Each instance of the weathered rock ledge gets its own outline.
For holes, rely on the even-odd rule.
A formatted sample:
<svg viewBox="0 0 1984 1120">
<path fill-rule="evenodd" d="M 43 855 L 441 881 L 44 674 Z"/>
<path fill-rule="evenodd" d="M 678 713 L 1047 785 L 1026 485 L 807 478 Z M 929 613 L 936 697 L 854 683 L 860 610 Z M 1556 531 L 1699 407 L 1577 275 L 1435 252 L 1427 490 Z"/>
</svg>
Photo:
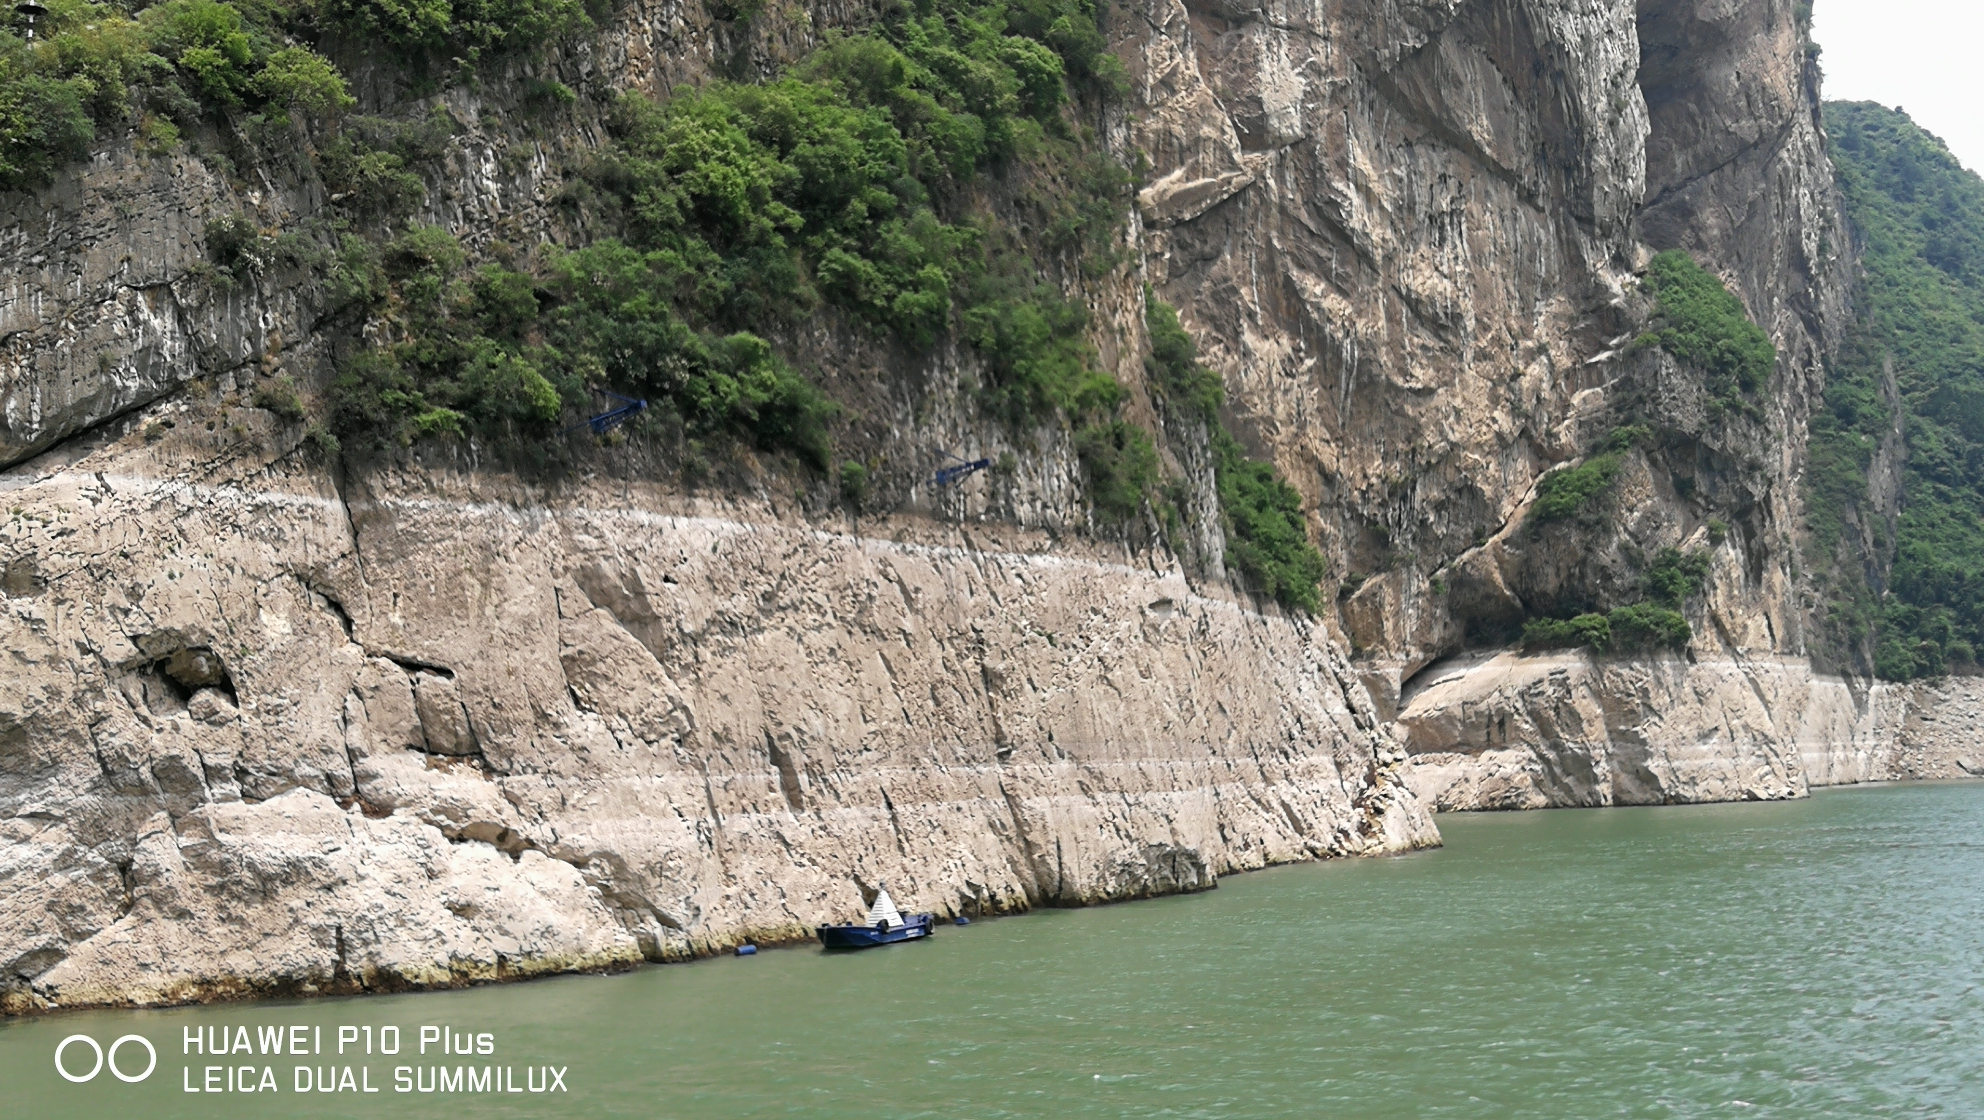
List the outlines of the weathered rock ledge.
<svg viewBox="0 0 1984 1120">
<path fill-rule="evenodd" d="M 1528 655 L 1504 651 L 1445 661 L 1428 669 L 1408 689 L 1393 728 L 1410 757 L 1405 778 L 1424 802 L 1445 811 L 1777 799 L 1803 796 L 1813 787 L 1881 781 L 1984 775 L 1984 752 L 1975 736 L 1984 690 L 1973 678 L 1901 687 L 1821 675 L 1801 658 L 1673 655 L 1647 660 L 1611 660 L 1576 652 Z"/>
<path fill-rule="evenodd" d="M 1391 851 L 1438 843 L 1430 818 L 1394 775 L 1401 758 L 1324 628 L 1193 589 L 1175 569 L 1028 531 L 903 519 L 831 531 L 754 501 L 708 502 L 646 485 L 577 485 L 552 496 L 484 475 L 378 476 L 341 493 L 324 472 L 274 463 L 254 477 L 148 474 L 130 438 L 70 466 L 6 477 L 6 504 L 47 513 L 6 526 L 5 643 L 15 667 L 0 687 L 0 929 L 7 1008 L 162 1003 L 250 994 L 433 986 L 688 957 L 749 940 L 787 940 L 861 906 L 861 890 L 884 880 L 903 905 L 950 914 L 1098 902 L 1204 888 L 1229 872 L 1320 856 Z"/>
</svg>

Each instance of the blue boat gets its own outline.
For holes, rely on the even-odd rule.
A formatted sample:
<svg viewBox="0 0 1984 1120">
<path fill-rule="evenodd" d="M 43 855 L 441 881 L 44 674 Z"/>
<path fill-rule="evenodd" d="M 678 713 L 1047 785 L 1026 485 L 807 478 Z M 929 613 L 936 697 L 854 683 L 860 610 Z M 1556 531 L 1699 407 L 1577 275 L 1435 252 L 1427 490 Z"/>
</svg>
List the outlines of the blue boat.
<svg viewBox="0 0 1984 1120">
<path fill-rule="evenodd" d="M 817 931 L 823 946 L 829 949 L 860 949 L 926 938 L 933 932 L 935 915 L 927 913 L 904 916 L 900 914 L 884 887 L 878 887 L 877 895 L 864 924 L 852 925 L 822 926 Z"/>
</svg>

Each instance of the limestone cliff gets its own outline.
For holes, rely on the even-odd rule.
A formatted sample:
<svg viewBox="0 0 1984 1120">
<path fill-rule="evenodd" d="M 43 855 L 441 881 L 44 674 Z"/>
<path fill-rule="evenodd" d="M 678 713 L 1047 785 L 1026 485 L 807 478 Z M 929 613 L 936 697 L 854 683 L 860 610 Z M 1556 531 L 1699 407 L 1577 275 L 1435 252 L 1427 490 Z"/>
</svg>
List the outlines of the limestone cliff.
<svg viewBox="0 0 1984 1120">
<path fill-rule="evenodd" d="M 1132 413 L 1162 429 L 1191 533 L 1114 537 L 1090 520 L 1068 432 L 991 422 L 970 354 L 947 345 L 914 359 L 826 316 L 803 344 L 882 474 L 876 511 L 853 518 L 805 468 L 741 450 L 697 485 L 651 440 L 588 450 L 563 474 L 509 469 L 472 444 L 326 457 L 259 392 L 282 378 L 319 390 L 353 329 L 300 265 L 275 257 L 217 276 L 211 219 L 244 212 L 269 229 L 307 226 L 330 200 L 305 151 L 246 169 L 192 146 L 154 155 L 133 134 L 0 208 L 9 286 L 0 296 L 0 557 L 10 671 L 0 688 L 0 996 L 8 1009 L 421 986 L 680 958 L 837 919 L 884 879 L 904 907 L 984 913 L 1202 889 L 1230 870 L 1437 843 L 1429 809 L 1797 795 L 1813 782 L 1885 776 L 1905 700 L 1813 676 L 1803 657 L 1794 545 L 1802 429 L 1845 298 L 1839 223 L 1794 5 L 1604 0 L 1426 0 L 1334 3 L 1131 0 L 1102 19 L 1132 92 L 1097 128 L 1123 161 L 1147 166 L 1117 265 L 1076 285 Z M 359 68 L 368 110 L 443 110 L 455 123 L 421 215 L 477 247 L 562 239 L 574 161 L 603 140 L 599 97 L 549 131 L 509 112 L 538 67 L 586 91 L 664 90 L 718 73 L 764 74 L 874 14 L 858 5 L 788 5 L 740 25 L 695 3 L 641 1 L 620 9 L 590 42 L 482 83 L 417 97 Z M 1226 421 L 1295 483 L 1343 590 L 1319 619 L 1264 605 L 1225 582 L 1204 430 L 1159 408 L 1145 382 L 1144 283 L 1173 303 L 1226 384 Z M 1635 271 L 1664 248 L 1687 247 L 1737 292 L 1781 354 L 1759 415 L 1711 423 L 1698 378 L 1657 349 L 1627 347 L 1649 314 Z M 1632 585 L 1639 557 L 1670 544 L 1713 549 L 1688 651 L 1637 660 L 1493 653 L 1523 616 Z M 1525 527 L 1539 479 L 1633 418 L 1685 435 L 1627 457 L 1616 529 L 1577 542 Z M 973 448 L 1007 466 L 939 490 L 921 469 L 931 447 Z"/>
<path fill-rule="evenodd" d="M 1863 759 L 1887 733 L 1868 688 L 1810 674 L 1796 556 L 1805 421 L 1846 318 L 1850 261 L 1818 116 L 1817 73 L 1793 4 L 1638 4 L 1438 4 L 1276 11 L 1209 5 L 1162 12 L 1135 37 L 1152 87 L 1227 108 L 1226 122 L 1154 113 L 1140 136 L 1163 176 L 1145 195 L 1154 275 L 1221 356 L 1236 411 L 1316 504 L 1318 532 L 1346 577 L 1339 609 L 1362 678 L 1414 756 L 1414 786 L 1442 809 L 1793 796 L 1813 782 L 1878 776 L 1878 765 L 1806 765 L 1813 741 Z M 1636 275 L 1653 250 L 1683 248 L 1722 277 L 1777 346 L 1770 387 L 1747 416 L 1722 415 L 1696 371 L 1635 340 L 1648 314 Z M 1638 660 L 1455 655 L 1500 644 L 1525 617 L 1628 598 L 1649 556 L 1666 547 L 1707 552 L 1710 578 L 1685 653 Z M 1542 525 L 1528 517 L 1540 476 L 1595 450 L 1607 431 L 1631 421 L 1651 424 L 1662 437 L 1626 456 L 1606 525 Z"/>
</svg>

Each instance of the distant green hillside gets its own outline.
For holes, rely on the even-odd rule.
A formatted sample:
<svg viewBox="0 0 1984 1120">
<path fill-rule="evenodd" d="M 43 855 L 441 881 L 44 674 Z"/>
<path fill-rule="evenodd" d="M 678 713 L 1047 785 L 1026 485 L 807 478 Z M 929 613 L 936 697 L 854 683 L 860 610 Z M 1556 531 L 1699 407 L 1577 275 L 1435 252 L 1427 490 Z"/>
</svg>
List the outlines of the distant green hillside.
<svg viewBox="0 0 1984 1120">
<path fill-rule="evenodd" d="M 1823 111 L 1849 216 L 1864 242 L 1864 275 L 1855 299 L 1860 316 L 1840 361 L 1830 370 L 1824 410 L 1812 422 L 1808 495 L 1815 572 L 1831 600 L 1828 627 L 1842 648 L 1872 649 L 1875 672 L 1884 679 L 1907 680 L 1974 664 L 1984 644 L 1984 181 L 1962 168 L 1940 141 L 1898 112 L 1870 103 L 1830 103 Z M 1901 510 L 1891 538 L 1880 518 L 1870 516 L 1868 467 L 1895 418 L 1882 390 L 1883 366 L 1892 359 L 1906 453 Z M 1849 520 L 1875 524 L 1873 557 L 1864 555 Z"/>
</svg>

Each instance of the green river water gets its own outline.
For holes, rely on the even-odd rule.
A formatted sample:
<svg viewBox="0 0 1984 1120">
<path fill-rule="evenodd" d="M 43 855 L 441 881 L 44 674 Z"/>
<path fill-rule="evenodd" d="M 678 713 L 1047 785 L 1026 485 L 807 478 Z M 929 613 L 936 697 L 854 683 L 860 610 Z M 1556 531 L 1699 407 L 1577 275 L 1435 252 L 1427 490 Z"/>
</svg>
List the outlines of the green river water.
<svg viewBox="0 0 1984 1120">
<path fill-rule="evenodd" d="M 814 949 L 445 993 L 137 1012 L 64 1014 L 0 1025 L 0 1117 L 438 1117 L 442 1116 L 897 1117 L 1984 1117 L 1984 782 L 1849 789 L 1790 803 L 1445 816 L 1446 849 L 1403 857 L 1301 865 L 1230 878 L 1209 894 L 944 927 L 933 941 L 831 958 Z M 108 1043 L 134 1032 L 157 1047 L 157 1071 L 140 1083 L 62 1081 L 52 1052 L 71 1033 Z M 322 1054 L 212 1058 L 181 1054 L 189 1028 L 321 1027 Z M 522 1093 L 395 1092 L 394 1066 L 495 1068 L 490 1082 Z M 277 1092 L 197 1094 L 212 1064 L 268 1068 Z M 422 1025 L 488 1036 L 493 1055 L 467 1058 L 417 1053 Z M 346 1065 L 379 1092 L 296 1092 L 296 1066 L 331 1074 Z M 375 1053 L 334 1054 L 339 1026 L 371 1027 Z M 530 1093 L 545 1066 L 561 1068 L 565 1092 Z M 65 1052 L 72 1073 L 87 1072 L 93 1055 L 79 1042 Z M 143 1047 L 127 1043 L 118 1058 L 127 1074 L 142 1071 Z M 376 1053 L 386 1025 L 401 1028 L 399 1056 Z"/>
</svg>

